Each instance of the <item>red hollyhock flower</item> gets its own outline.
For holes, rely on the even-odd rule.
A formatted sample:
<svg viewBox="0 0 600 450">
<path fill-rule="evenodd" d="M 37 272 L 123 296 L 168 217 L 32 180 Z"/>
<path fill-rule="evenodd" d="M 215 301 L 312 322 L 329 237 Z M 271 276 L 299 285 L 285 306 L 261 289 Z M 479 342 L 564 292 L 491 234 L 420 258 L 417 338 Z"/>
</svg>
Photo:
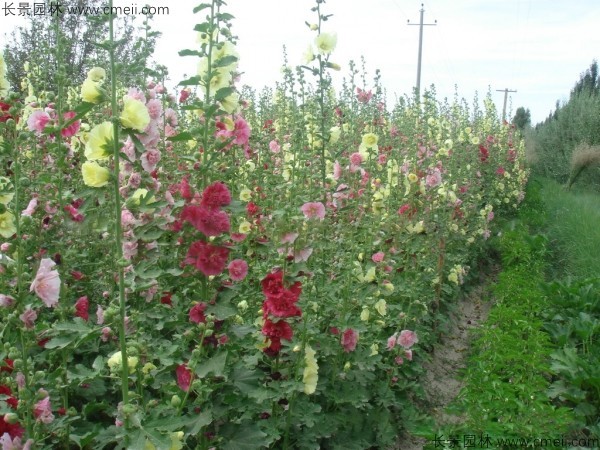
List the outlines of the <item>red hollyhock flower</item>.
<svg viewBox="0 0 600 450">
<path fill-rule="evenodd" d="M 201 205 L 210 208 L 217 208 L 231 204 L 231 195 L 227 187 L 224 183 L 220 182 L 215 182 L 204 189 L 202 196 Z"/>
<path fill-rule="evenodd" d="M 203 241 L 195 241 L 190 247 L 186 256 L 185 263 L 193 265 L 206 276 L 215 275 L 219 275 L 225 268 L 229 254 L 229 249 L 222 247 L 212 245 Z"/>
<path fill-rule="evenodd" d="M 486 162 L 489 156 L 489 152 L 487 148 L 486 148 L 482 145 L 479 146 L 480 160 L 482 162 Z"/>
<path fill-rule="evenodd" d="M 10 108 L 10 105 L 3 102 L 0 102 L 0 122 L 5 122 L 12 117 L 8 112 Z"/>
<path fill-rule="evenodd" d="M 63 128 L 61 131 L 61 135 L 66 138 L 71 137 L 76 134 L 79 130 L 81 121 L 80 120 L 76 120 L 68 126 Z M 76 115 L 75 111 L 70 111 L 63 114 L 64 120 L 67 122 L 74 118 Z"/>
<path fill-rule="evenodd" d="M 284 290 L 283 294 L 279 296 L 268 297 L 264 302 L 263 307 L 264 314 L 266 317 L 269 313 L 273 316 L 283 318 L 288 317 L 301 316 L 301 310 L 294 303 L 299 299 L 290 290 Z"/>
<path fill-rule="evenodd" d="M 230 230 L 230 223 L 228 215 L 223 211 L 222 211 L 204 206 L 189 205 L 183 208 L 181 215 L 181 219 L 187 221 L 200 231 L 207 237 L 219 235 Z"/>
<path fill-rule="evenodd" d="M 161 297 L 160 302 L 161 304 L 165 304 L 171 306 L 172 306 L 172 294 L 169 292 L 163 292 L 163 296 Z"/>
<path fill-rule="evenodd" d="M 75 316 L 78 317 L 82 318 L 83 320 L 88 321 L 89 317 L 88 308 L 89 310 L 89 301 L 87 296 L 82 296 L 76 301 L 75 306 L 76 311 Z"/>
<path fill-rule="evenodd" d="M 3 372 L 11 373 L 13 371 L 14 367 L 14 361 L 11 359 L 6 358 L 1 364 L 0 362 L 0 373 Z"/>
<path fill-rule="evenodd" d="M 195 323 L 197 324 L 202 323 L 206 323 L 206 319 L 204 313 L 205 310 L 207 306 L 205 303 L 197 303 L 190 309 L 189 313 L 189 317 L 190 321 Z"/>
<path fill-rule="evenodd" d="M 183 391 L 188 392 L 190 388 L 193 376 L 191 371 L 185 363 L 178 365 L 176 370 L 177 384 Z"/>
<path fill-rule="evenodd" d="M 78 271 L 71 271 L 71 275 L 74 279 L 78 281 L 84 278 L 85 276 L 84 274 Z"/>
<path fill-rule="evenodd" d="M 281 320 L 277 322 L 274 322 L 266 318 L 262 330 L 262 334 L 270 338 L 276 337 L 280 339 L 291 340 L 293 336 L 293 331 L 290 325 L 285 321 Z"/>
<path fill-rule="evenodd" d="M 246 209 L 248 216 L 252 217 L 259 214 L 260 212 L 260 208 L 254 203 L 250 201 L 247 205 L 246 208 Z"/>
<path fill-rule="evenodd" d="M 4 385 L 0 385 L 0 395 L 4 395 L 8 397 L 5 401 L 12 409 L 16 409 L 18 405 L 18 400 L 14 397 L 12 396 L 12 392 L 10 388 L 8 386 Z"/>
<path fill-rule="evenodd" d="M 268 297 L 276 297 L 281 295 L 284 290 L 283 281 L 283 271 L 279 270 L 273 273 L 269 273 L 261 282 L 262 290 L 264 295 Z"/>
</svg>

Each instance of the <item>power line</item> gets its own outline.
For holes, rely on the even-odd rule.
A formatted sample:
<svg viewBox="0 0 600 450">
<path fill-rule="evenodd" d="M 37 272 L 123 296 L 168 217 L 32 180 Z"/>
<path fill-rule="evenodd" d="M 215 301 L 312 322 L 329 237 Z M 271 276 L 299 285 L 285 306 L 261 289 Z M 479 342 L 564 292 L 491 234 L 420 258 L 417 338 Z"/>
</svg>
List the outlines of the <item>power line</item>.
<svg viewBox="0 0 600 450">
<path fill-rule="evenodd" d="M 437 20 L 432 24 L 427 24 L 423 22 L 424 18 L 424 12 L 425 12 L 423 3 L 421 5 L 420 15 L 419 32 L 419 46 L 418 55 L 417 78 L 417 83 L 416 87 L 417 95 L 417 99 L 419 99 L 420 95 L 421 70 L 422 56 L 423 28 L 423 26 L 433 26 L 437 25 Z M 406 20 L 408 25 L 418 25 L 416 24 L 411 24 L 410 20 Z"/>
<path fill-rule="evenodd" d="M 502 120 L 505 121 L 506 119 L 506 111 L 508 92 L 515 93 L 518 91 L 514 90 L 510 90 L 507 88 L 506 88 L 502 90 L 495 90 L 498 92 L 504 92 L 504 100 L 503 105 Z"/>
</svg>

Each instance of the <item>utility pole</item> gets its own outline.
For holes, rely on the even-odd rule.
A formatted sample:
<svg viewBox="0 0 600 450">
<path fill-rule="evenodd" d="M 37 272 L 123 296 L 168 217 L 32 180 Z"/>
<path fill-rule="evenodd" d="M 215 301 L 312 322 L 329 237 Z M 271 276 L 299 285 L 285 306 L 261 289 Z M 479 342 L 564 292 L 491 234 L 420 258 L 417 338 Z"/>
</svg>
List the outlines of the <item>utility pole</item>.
<svg viewBox="0 0 600 450">
<path fill-rule="evenodd" d="M 420 95 L 421 68 L 422 58 L 422 53 L 423 31 L 423 26 L 433 26 L 437 25 L 437 20 L 433 21 L 436 23 L 430 24 L 424 23 L 424 12 L 425 12 L 423 3 L 422 2 L 420 13 L 420 23 L 416 24 L 410 23 L 410 20 L 406 20 L 408 25 L 417 25 L 420 27 L 419 34 L 418 64 L 417 69 L 417 82 L 416 86 L 417 94 L 417 99 L 419 99 Z"/>
<path fill-rule="evenodd" d="M 518 91 L 514 90 L 510 90 L 507 88 L 506 88 L 502 90 L 495 90 L 498 92 L 504 92 L 504 100 L 503 105 L 502 120 L 505 121 L 506 119 L 506 110 L 508 93 L 515 93 Z"/>
</svg>

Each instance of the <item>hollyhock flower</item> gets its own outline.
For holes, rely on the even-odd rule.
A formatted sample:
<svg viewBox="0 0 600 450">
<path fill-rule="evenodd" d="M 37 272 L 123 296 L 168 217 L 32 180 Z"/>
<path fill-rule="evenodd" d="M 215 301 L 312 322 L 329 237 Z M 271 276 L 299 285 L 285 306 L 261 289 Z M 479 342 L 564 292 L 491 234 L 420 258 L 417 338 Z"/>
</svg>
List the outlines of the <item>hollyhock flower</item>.
<svg viewBox="0 0 600 450">
<path fill-rule="evenodd" d="M 0 236 L 5 238 L 9 238 L 16 233 L 16 227 L 14 219 L 14 215 L 9 211 L 5 211 L 4 213 L 0 213 Z"/>
<path fill-rule="evenodd" d="M 99 325 L 103 325 L 104 323 L 104 312 L 103 308 L 99 305 L 97 307 L 96 315 L 97 319 L 96 324 Z"/>
<path fill-rule="evenodd" d="M 36 311 L 28 307 L 19 317 L 22 322 L 23 322 L 26 329 L 32 329 L 34 326 L 36 318 L 37 320 L 37 315 Z"/>
<path fill-rule="evenodd" d="M 26 209 L 22 211 L 21 215 L 23 216 L 27 216 L 31 217 L 35 211 L 36 208 L 38 203 L 37 197 L 34 196 L 30 201 Z"/>
<path fill-rule="evenodd" d="M 248 143 L 251 132 L 251 130 L 247 122 L 240 116 L 236 116 L 236 119 L 234 123 L 235 127 L 232 133 L 234 137 L 233 143 L 237 145 L 245 145 Z"/>
<path fill-rule="evenodd" d="M 51 269 L 56 265 L 50 258 L 45 258 L 41 260 L 39 268 L 35 277 L 30 287 L 30 291 L 34 291 L 46 305 L 48 307 L 54 307 L 58 302 L 61 282 L 57 271 Z"/>
<path fill-rule="evenodd" d="M 362 156 L 359 152 L 354 152 L 350 157 L 350 163 L 354 166 L 359 166 L 361 165 L 363 161 L 363 157 Z"/>
<path fill-rule="evenodd" d="M 342 167 L 340 163 L 336 160 L 334 164 L 333 171 L 333 177 L 337 182 L 342 175 Z"/>
<path fill-rule="evenodd" d="M 123 110 L 120 118 L 121 122 L 124 127 L 136 130 L 142 132 L 146 129 L 150 122 L 150 116 L 146 105 L 139 100 L 126 95 L 123 99 Z"/>
<path fill-rule="evenodd" d="M 486 162 L 489 157 L 489 152 L 487 148 L 486 148 L 482 145 L 479 146 L 480 161 L 484 163 Z"/>
<path fill-rule="evenodd" d="M 95 82 L 102 82 L 106 77 L 106 70 L 100 67 L 93 67 L 93 68 L 89 70 L 87 74 L 87 78 Z"/>
<path fill-rule="evenodd" d="M 45 398 L 37 402 L 34 407 L 34 415 L 37 421 L 42 423 L 47 424 L 51 423 L 54 419 L 54 415 L 52 414 L 50 398 L 51 397 L 47 396 Z"/>
<path fill-rule="evenodd" d="M 189 205 L 183 208 L 181 215 L 181 219 L 189 222 L 198 230 L 202 232 L 206 236 L 217 236 L 230 230 L 230 223 L 229 218 L 226 212 L 214 209 L 205 206 Z"/>
<path fill-rule="evenodd" d="M 2 294 L 0 294 L 0 307 L 10 307 L 14 305 L 15 301 L 15 299 L 13 297 Z"/>
<path fill-rule="evenodd" d="M 87 78 L 82 84 L 80 92 L 80 97 L 84 102 L 97 104 L 102 98 L 102 93 L 99 83 L 89 78 Z"/>
<path fill-rule="evenodd" d="M 222 247 L 212 245 L 203 241 L 195 241 L 190 247 L 186 256 L 185 263 L 193 265 L 206 276 L 218 275 L 224 270 L 229 254 L 229 249 Z"/>
<path fill-rule="evenodd" d="M 34 131 L 38 134 L 41 134 L 49 121 L 50 117 L 47 112 L 41 110 L 37 110 L 32 112 L 27 121 L 29 131 Z"/>
<path fill-rule="evenodd" d="M 269 148 L 271 152 L 276 154 L 280 152 L 281 148 L 279 144 L 276 140 L 272 140 L 269 144 Z"/>
<path fill-rule="evenodd" d="M 378 145 L 378 136 L 373 133 L 368 133 L 364 135 L 363 134 L 361 142 L 361 146 L 365 148 L 373 148 L 377 149 L 378 148 L 377 143 Z"/>
<path fill-rule="evenodd" d="M 163 110 L 161 101 L 157 99 L 151 99 L 146 103 L 146 107 L 148 111 L 149 115 L 152 120 L 158 120 L 161 115 Z"/>
<path fill-rule="evenodd" d="M 283 273 L 280 269 L 279 271 L 269 273 L 261 282 L 262 291 L 265 296 L 270 297 L 275 297 L 281 295 L 285 289 L 283 285 Z"/>
<path fill-rule="evenodd" d="M 247 236 L 246 234 L 240 233 L 231 233 L 230 236 L 231 240 L 235 242 L 243 242 Z"/>
<path fill-rule="evenodd" d="M 221 182 L 215 182 L 204 189 L 202 196 L 201 205 L 211 208 L 217 208 L 231 204 L 231 195 L 229 190 L 225 184 Z"/>
<path fill-rule="evenodd" d="M 121 370 L 123 361 L 123 357 L 121 351 L 118 351 L 111 355 L 107 361 L 107 364 L 111 372 L 116 372 Z M 139 362 L 139 358 L 135 356 L 127 356 L 127 364 L 130 371 L 133 371 L 137 366 Z"/>
<path fill-rule="evenodd" d="M 86 321 L 88 321 L 89 317 L 88 308 L 89 310 L 89 301 L 87 296 L 82 296 L 76 301 L 75 305 L 75 309 L 76 311 L 74 316 L 79 317 Z"/>
<path fill-rule="evenodd" d="M 191 322 L 198 324 L 201 323 L 206 323 L 206 319 L 204 313 L 207 306 L 205 303 L 201 302 L 195 304 L 190 310 L 188 315 Z"/>
<path fill-rule="evenodd" d="M 73 205 L 69 204 L 64 206 L 64 210 L 69 213 L 71 219 L 76 222 L 82 222 L 85 218 Z"/>
<path fill-rule="evenodd" d="M 184 392 L 188 392 L 191 386 L 193 375 L 192 371 L 188 368 L 186 364 L 181 364 L 177 366 L 176 370 L 177 384 Z"/>
<path fill-rule="evenodd" d="M 335 49 L 337 42 L 337 34 L 333 33 L 320 33 L 315 39 L 315 46 L 317 50 L 320 54 L 329 54 Z"/>
<path fill-rule="evenodd" d="M 289 317 L 297 317 L 301 316 L 301 309 L 295 304 L 298 300 L 298 295 L 288 290 L 284 289 L 278 296 L 267 296 L 267 299 L 263 303 L 263 310 L 265 315 L 269 314 L 276 317 L 286 318 Z"/>
<path fill-rule="evenodd" d="M 306 262 L 311 255 L 312 255 L 313 249 L 311 248 L 304 248 L 295 253 L 294 254 L 294 262 L 297 263 L 302 262 Z"/>
<path fill-rule="evenodd" d="M 316 353 L 309 345 L 306 345 L 305 350 L 305 368 L 303 373 L 304 393 L 308 395 L 313 394 L 316 390 L 318 379 L 318 366 L 317 361 L 315 357 Z"/>
<path fill-rule="evenodd" d="M 398 333 L 395 333 L 387 339 L 387 346 L 388 350 L 392 350 L 395 346 L 397 342 Z"/>
<path fill-rule="evenodd" d="M 191 91 L 189 88 L 185 88 L 180 92 L 179 103 L 184 103 L 189 97 L 191 93 Z"/>
<path fill-rule="evenodd" d="M 230 262 L 228 266 L 229 273 L 230 277 L 233 281 L 240 281 L 244 279 L 247 275 L 248 271 L 248 266 L 247 262 L 241 259 L 235 259 Z"/>
<path fill-rule="evenodd" d="M 67 138 L 74 136 L 78 132 L 80 128 L 81 120 L 76 120 L 69 125 L 62 128 L 61 133 L 62 137 Z M 66 124 L 73 119 L 76 115 L 75 111 L 70 111 L 63 114 L 63 118 Z"/>
<path fill-rule="evenodd" d="M 300 208 L 306 218 L 309 219 L 317 218 L 324 221 L 325 213 L 325 207 L 322 202 L 307 202 Z"/>
<path fill-rule="evenodd" d="M 149 173 L 156 169 L 156 165 L 160 162 L 161 158 L 161 153 L 157 150 L 151 149 L 141 154 L 140 159 L 141 163 L 144 170 Z"/>
<path fill-rule="evenodd" d="M 385 254 L 384 252 L 379 251 L 372 255 L 372 261 L 376 263 L 380 263 L 384 260 Z"/>
<path fill-rule="evenodd" d="M 343 347 L 345 352 L 351 352 L 355 350 L 358 342 L 359 334 L 358 332 L 350 328 L 345 330 L 342 334 L 341 339 L 341 344 Z"/>
<path fill-rule="evenodd" d="M 356 87 L 358 101 L 365 104 L 369 102 L 373 95 L 371 90 L 367 91 L 361 89 L 357 87 L 357 89 Z"/>
<path fill-rule="evenodd" d="M 436 187 L 437 186 L 441 184 L 442 180 L 441 173 L 439 169 L 435 167 L 426 177 L 426 185 L 430 188 Z"/>
<path fill-rule="evenodd" d="M 287 322 L 282 320 L 275 322 L 271 321 L 270 319 L 266 319 L 262 328 L 262 334 L 269 338 L 284 339 L 290 341 L 293 336 L 293 331 L 291 327 Z"/>
<path fill-rule="evenodd" d="M 411 347 L 416 343 L 418 343 L 418 337 L 414 331 L 406 330 L 402 330 L 399 335 L 397 339 L 397 344 L 407 349 Z"/>
<path fill-rule="evenodd" d="M 413 357 L 413 353 L 412 350 L 405 350 L 404 354 L 406 359 L 409 361 L 412 361 Z"/>
<path fill-rule="evenodd" d="M 281 239 L 281 244 L 293 244 L 296 239 L 299 235 L 298 233 L 292 232 L 288 232 L 290 233 L 286 233 Z"/>
<path fill-rule="evenodd" d="M 82 164 L 81 168 L 83 180 L 85 185 L 92 187 L 102 187 L 109 183 L 108 182 L 110 175 L 110 171 L 100 165 L 94 161 L 87 161 Z"/>
<path fill-rule="evenodd" d="M 409 204 L 405 204 L 401 206 L 398 211 L 398 215 L 402 215 L 404 214 L 411 209 L 410 205 Z"/>
</svg>

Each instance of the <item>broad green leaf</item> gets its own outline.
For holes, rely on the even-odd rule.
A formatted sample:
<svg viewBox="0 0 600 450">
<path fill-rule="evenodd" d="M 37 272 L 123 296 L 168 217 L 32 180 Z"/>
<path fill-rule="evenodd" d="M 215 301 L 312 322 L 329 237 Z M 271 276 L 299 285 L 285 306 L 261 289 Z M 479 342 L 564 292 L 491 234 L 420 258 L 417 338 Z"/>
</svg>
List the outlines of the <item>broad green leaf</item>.
<svg viewBox="0 0 600 450">
<path fill-rule="evenodd" d="M 223 373 L 225 366 L 228 353 L 225 351 L 217 354 L 205 361 L 201 361 L 197 366 L 195 371 L 199 378 L 203 378 L 211 373 L 215 376 L 223 376 Z"/>
</svg>

